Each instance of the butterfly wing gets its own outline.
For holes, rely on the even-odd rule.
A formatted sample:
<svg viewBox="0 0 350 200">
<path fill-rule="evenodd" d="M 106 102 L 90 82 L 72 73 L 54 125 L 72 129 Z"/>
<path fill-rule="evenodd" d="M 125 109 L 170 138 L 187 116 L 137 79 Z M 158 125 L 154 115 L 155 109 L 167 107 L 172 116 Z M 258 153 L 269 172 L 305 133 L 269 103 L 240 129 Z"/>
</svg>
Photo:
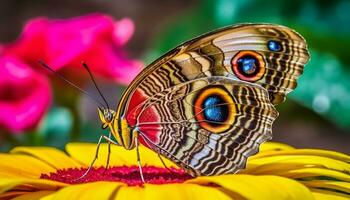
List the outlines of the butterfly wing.
<svg viewBox="0 0 350 200">
<path fill-rule="evenodd" d="M 148 96 L 167 88 L 185 81 L 208 76 L 228 76 L 234 79 L 257 83 L 269 91 L 271 101 L 276 104 L 284 101 L 285 95 L 293 90 L 297 85 L 296 80 L 303 72 L 304 66 L 309 59 L 309 54 L 306 43 L 302 36 L 293 30 L 284 26 L 267 24 L 243 24 L 241 25 L 226 27 L 203 35 L 182 44 L 175 48 L 146 67 L 133 81 L 124 94 L 118 109 L 122 113 L 127 110 L 127 105 L 136 88 L 144 86 L 150 88 L 151 92 L 143 95 Z M 248 73 L 240 68 L 255 66 L 254 70 L 248 70 Z M 161 84 L 155 86 L 151 84 L 156 80 L 162 80 Z M 135 100 L 135 103 L 141 103 L 142 99 Z"/>
<path fill-rule="evenodd" d="M 246 161 L 249 156 L 258 152 L 259 144 L 272 138 L 272 124 L 278 114 L 271 102 L 267 91 L 260 86 L 243 82 L 220 76 L 201 78 L 179 84 L 149 98 L 131 112 L 137 112 L 136 124 L 143 143 L 154 150 L 174 161 L 193 175 L 209 175 L 233 173 L 245 166 Z"/>
<path fill-rule="evenodd" d="M 296 87 L 296 79 L 302 74 L 304 65 L 307 61 L 309 56 L 304 39 L 294 31 L 283 26 L 263 24 L 247 24 L 228 27 L 206 34 L 187 42 L 172 50 L 156 61 L 148 66 L 138 75 L 127 89 L 118 106 L 117 114 L 119 119 L 126 118 L 130 126 L 138 128 L 144 144 L 175 161 L 194 175 L 209 175 L 227 173 L 232 173 L 243 167 L 247 157 L 257 152 L 258 144 L 271 138 L 271 125 L 277 114 L 272 105 L 283 101 L 286 94 Z M 207 100 L 199 94 L 209 94 L 214 91 L 222 91 L 218 95 L 205 103 L 215 107 L 206 109 L 195 99 Z M 224 109 L 220 105 L 215 103 L 230 99 L 230 105 L 235 105 Z M 219 113 L 217 117 L 209 118 L 211 113 Z M 204 84 L 216 86 L 213 88 L 205 88 Z M 228 116 L 229 121 L 220 122 Z M 224 115 L 219 115 L 221 111 L 225 111 Z"/>
<path fill-rule="evenodd" d="M 271 100 L 275 105 L 284 101 L 285 95 L 292 91 L 297 85 L 296 79 L 303 73 L 304 66 L 309 59 L 309 54 L 305 40 L 296 32 L 286 27 L 265 25 L 252 25 L 242 26 L 230 32 L 224 33 L 218 37 L 212 40 L 212 44 L 220 49 L 224 56 L 223 64 L 228 74 L 241 80 L 257 83 L 265 88 L 269 91 Z M 215 54 L 215 51 L 212 51 L 208 54 Z"/>
</svg>

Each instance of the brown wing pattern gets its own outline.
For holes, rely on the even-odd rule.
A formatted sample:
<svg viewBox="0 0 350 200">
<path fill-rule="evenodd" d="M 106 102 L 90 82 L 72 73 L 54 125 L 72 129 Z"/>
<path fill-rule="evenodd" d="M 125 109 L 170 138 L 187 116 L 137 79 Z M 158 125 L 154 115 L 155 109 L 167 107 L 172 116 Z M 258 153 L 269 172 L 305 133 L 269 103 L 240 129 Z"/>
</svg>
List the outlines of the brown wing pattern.
<svg viewBox="0 0 350 200">
<path fill-rule="evenodd" d="M 200 36 L 179 46 L 148 66 L 141 72 L 127 89 L 121 100 L 117 111 L 118 119 L 126 118 L 131 127 L 136 127 L 149 147 L 173 160 L 193 175 L 209 175 L 233 173 L 244 167 L 247 157 L 257 152 L 260 144 L 272 137 L 271 126 L 277 116 L 277 112 L 272 105 L 284 101 L 285 95 L 296 87 L 296 80 L 302 73 L 309 56 L 305 40 L 297 33 L 289 28 L 277 25 L 263 24 L 248 24 L 228 27 Z"/>
<path fill-rule="evenodd" d="M 143 110 L 139 113 L 138 117 L 142 118 L 143 115 L 147 115 L 147 109 L 153 109 L 158 111 L 160 122 L 148 121 L 137 122 L 141 136 L 145 138 L 146 144 L 158 152 L 173 160 L 193 175 L 209 175 L 233 173 L 244 167 L 247 159 L 251 155 L 257 153 L 259 145 L 272 137 L 271 126 L 278 114 L 274 107 L 269 100 L 269 96 L 266 90 L 259 86 L 230 79 L 223 77 L 211 77 L 207 78 L 201 78 L 174 86 L 171 90 L 162 92 L 162 94 L 154 98 L 150 98 L 144 103 Z M 202 101 L 198 97 L 208 92 L 209 98 L 219 93 L 224 100 L 219 104 L 214 104 L 210 107 L 200 108 L 196 112 L 196 101 Z M 220 108 L 229 112 L 225 119 L 221 122 L 205 119 L 200 119 L 199 114 L 200 116 L 205 110 Z M 156 142 L 147 140 L 147 132 L 157 131 L 159 138 Z"/>
</svg>

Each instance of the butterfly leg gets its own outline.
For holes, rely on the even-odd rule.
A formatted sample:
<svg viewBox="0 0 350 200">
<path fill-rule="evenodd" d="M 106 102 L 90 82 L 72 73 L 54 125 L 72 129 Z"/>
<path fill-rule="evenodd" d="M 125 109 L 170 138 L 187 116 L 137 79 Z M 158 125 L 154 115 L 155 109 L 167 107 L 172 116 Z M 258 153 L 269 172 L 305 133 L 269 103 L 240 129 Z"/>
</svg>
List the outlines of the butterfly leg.
<svg viewBox="0 0 350 200">
<path fill-rule="evenodd" d="M 91 170 L 96 160 L 98 159 L 99 149 L 102 142 L 102 139 L 105 139 L 108 143 L 108 152 L 107 163 L 106 168 L 108 168 L 110 157 L 110 153 L 111 153 L 110 149 L 110 145 L 113 144 L 118 146 L 120 145 L 111 139 L 111 133 L 109 133 L 109 136 L 101 135 L 98 141 L 94 158 L 89 167 L 85 172 L 83 175 L 76 179 L 74 180 L 77 181 L 87 176 L 88 174 Z"/>
<path fill-rule="evenodd" d="M 143 175 L 141 162 L 140 158 L 139 147 L 139 143 L 138 136 L 135 136 L 136 151 L 137 153 L 137 162 L 139 167 L 140 175 L 142 182 L 145 183 L 144 177 Z"/>
<path fill-rule="evenodd" d="M 106 165 L 105 169 L 103 173 L 104 175 L 107 170 L 109 166 L 110 161 L 111 149 L 111 144 L 118 146 L 120 146 L 117 142 L 112 140 L 111 137 L 111 132 L 109 132 L 109 136 L 107 138 L 104 134 L 103 137 L 107 142 L 108 144 L 108 151 Z"/>
<path fill-rule="evenodd" d="M 87 175 L 91 170 L 95 162 L 98 158 L 98 156 L 100 145 L 102 141 L 102 140 L 104 137 L 104 135 L 101 135 L 98 141 L 95 154 L 94 158 L 89 167 L 85 172 L 83 175 L 76 179 L 74 180 L 77 181 L 87 176 Z"/>
<path fill-rule="evenodd" d="M 159 153 L 157 154 L 164 167 L 170 172 L 172 172 L 170 168 L 167 167 L 163 159 Z"/>
<path fill-rule="evenodd" d="M 165 168 L 171 172 L 172 172 L 172 170 L 166 166 L 166 165 L 160 154 L 161 153 L 157 153 L 158 156 L 162 163 Z M 140 134 L 140 135 L 144 140 L 148 146 L 151 146 L 149 142 L 150 142 L 148 138 L 147 139 L 141 131 Z M 153 143 L 152 144 L 154 146 L 158 146 Z"/>
<path fill-rule="evenodd" d="M 111 145 L 113 141 L 111 139 L 111 132 L 109 132 L 108 139 L 105 138 L 105 135 L 104 137 L 108 143 L 108 151 L 106 165 L 105 169 L 103 173 L 104 175 L 107 171 L 109 166 L 110 159 L 111 149 Z M 114 144 L 116 144 L 115 142 Z"/>
</svg>

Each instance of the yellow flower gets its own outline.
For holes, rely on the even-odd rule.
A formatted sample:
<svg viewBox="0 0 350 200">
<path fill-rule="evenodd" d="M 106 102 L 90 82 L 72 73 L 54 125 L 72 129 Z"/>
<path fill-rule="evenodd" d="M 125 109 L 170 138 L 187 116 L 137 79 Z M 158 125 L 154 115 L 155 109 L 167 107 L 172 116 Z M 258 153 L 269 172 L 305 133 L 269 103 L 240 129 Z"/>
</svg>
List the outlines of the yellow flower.
<svg viewBox="0 0 350 200">
<path fill-rule="evenodd" d="M 171 172 L 164 168 L 157 155 L 146 148 L 140 146 L 141 159 L 144 165 L 143 170 L 147 184 L 141 184 L 138 169 L 135 165 L 136 161 L 135 151 L 128 151 L 116 146 L 112 147 L 111 166 L 105 173 L 103 167 L 106 163 L 107 145 L 101 145 L 99 158 L 93 170 L 85 178 L 75 181 L 84 172 L 91 161 L 95 151 L 96 144 L 71 143 L 66 145 L 67 154 L 54 148 L 46 147 L 17 147 L 7 154 L 0 154 L 0 199 L 41 199 L 45 200 L 54 199 L 168 199 L 257 199 L 261 200 L 266 199 L 270 200 L 287 199 L 350 199 L 350 156 L 332 151 L 309 149 L 295 149 L 287 145 L 276 143 L 266 143 L 261 146 L 260 153 L 250 158 L 246 169 L 237 174 L 207 177 L 192 178 L 187 175 L 168 160 L 164 159 L 167 166 L 171 167 Z"/>
</svg>

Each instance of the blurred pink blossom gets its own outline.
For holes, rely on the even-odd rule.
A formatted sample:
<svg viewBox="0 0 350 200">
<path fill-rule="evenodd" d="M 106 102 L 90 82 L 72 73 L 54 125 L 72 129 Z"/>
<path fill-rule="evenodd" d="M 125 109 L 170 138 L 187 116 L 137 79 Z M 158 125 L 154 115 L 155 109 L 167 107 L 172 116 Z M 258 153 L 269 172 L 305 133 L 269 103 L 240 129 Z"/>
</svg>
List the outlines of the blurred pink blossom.
<svg viewBox="0 0 350 200">
<path fill-rule="evenodd" d="M 8 44 L 0 44 L 0 126 L 19 132 L 35 126 L 44 114 L 51 102 L 51 90 L 46 75 L 49 73 L 43 73 L 43 68 L 38 64 L 38 60 L 43 60 L 56 70 L 64 69 L 66 71 L 76 68 L 82 70 L 81 61 L 85 61 L 94 73 L 123 84 L 127 84 L 135 77 L 142 67 L 142 63 L 137 60 L 129 59 L 123 48 L 125 44 L 129 41 L 134 31 L 134 25 L 133 21 L 127 18 L 115 21 L 112 17 L 101 14 L 92 14 L 88 15 L 67 19 L 50 19 L 43 17 L 36 18 L 31 20 L 26 23 L 20 36 L 17 40 Z M 73 73 L 80 77 L 81 74 Z"/>
<path fill-rule="evenodd" d="M 37 60 L 43 60 L 56 70 L 68 67 L 77 67 L 82 69 L 81 65 L 81 61 L 87 62 L 92 71 L 107 78 L 123 84 L 128 84 L 137 74 L 141 70 L 142 66 L 141 62 L 137 60 L 128 59 L 123 47 L 131 37 L 134 31 L 134 25 L 131 19 L 126 18 L 116 21 L 110 16 L 99 14 L 92 14 L 90 15 L 82 16 L 69 19 L 48 19 L 43 17 L 30 20 L 25 26 L 19 39 L 13 43 L 6 46 L 4 50 L 5 54 L 15 55 L 32 66 L 37 66 Z"/>
<path fill-rule="evenodd" d="M 42 74 L 35 71 L 25 64 L 13 57 L 1 57 L 0 60 L 0 125 L 16 133 L 29 128 L 33 128 L 40 120 L 43 115 L 47 110 L 51 101 L 51 91 L 48 79 Z"/>
</svg>

